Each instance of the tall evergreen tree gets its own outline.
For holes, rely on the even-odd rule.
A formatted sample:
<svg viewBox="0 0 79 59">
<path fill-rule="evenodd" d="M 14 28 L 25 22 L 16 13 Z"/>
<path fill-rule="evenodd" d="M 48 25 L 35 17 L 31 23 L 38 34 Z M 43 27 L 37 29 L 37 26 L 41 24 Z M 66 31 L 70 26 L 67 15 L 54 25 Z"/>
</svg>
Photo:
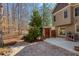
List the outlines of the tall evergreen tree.
<svg viewBox="0 0 79 59">
<path fill-rule="evenodd" d="M 38 10 L 34 9 L 33 14 L 30 25 L 34 27 L 34 26 L 41 27 L 42 26 L 42 22 L 41 17 Z"/>
<path fill-rule="evenodd" d="M 41 36 L 42 34 L 42 29 L 41 31 L 42 27 L 42 20 L 38 10 L 36 9 L 34 9 L 33 12 L 33 14 L 31 18 L 30 27 L 31 27 L 29 31 L 28 38 L 29 36 L 28 40 L 29 42 L 33 42 L 37 40 L 37 38 Z"/>
</svg>

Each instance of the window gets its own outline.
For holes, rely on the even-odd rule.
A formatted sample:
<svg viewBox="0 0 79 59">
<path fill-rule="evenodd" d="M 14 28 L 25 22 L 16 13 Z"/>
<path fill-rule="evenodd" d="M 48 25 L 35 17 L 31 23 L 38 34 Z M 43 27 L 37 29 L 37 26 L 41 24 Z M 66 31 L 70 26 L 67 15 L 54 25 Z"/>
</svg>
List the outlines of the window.
<svg viewBox="0 0 79 59">
<path fill-rule="evenodd" d="M 64 13 L 64 18 L 67 18 L 67 10 L 65 10 Z"/>
<path fill-rule="evenodd" d="M 54 23 L 56 21 L 56 17 L 54 15 Z"/>
<path fill-rule="evenodd" d="M 65 28 L 59 28 L 59 35 L 65 35 Z"/>
<path fill-rule="evenodd" d="M 76 32 L 79 32 L 79 24 L 76 24 Z"/>
<path fill-rule="evenodd" d="M 75 16 L 79 16 L 79 8 L 75 8 Z"/>
</svg>

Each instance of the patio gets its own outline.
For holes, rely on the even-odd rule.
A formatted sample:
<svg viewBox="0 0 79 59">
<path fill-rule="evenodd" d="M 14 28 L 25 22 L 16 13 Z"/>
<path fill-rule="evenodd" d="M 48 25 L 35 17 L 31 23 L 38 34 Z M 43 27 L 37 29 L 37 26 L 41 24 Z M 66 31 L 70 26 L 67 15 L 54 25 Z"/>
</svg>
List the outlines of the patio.
<svg viewBox="0 0 79 59">
<path fill-rule="evenodd" d="M 50 45 L 55 45 L 65 49 L 74 53 L 75 53 L 79 54 L 79 52 L 74 50 L 74 46 L 79 46 L 79 42 L 74 42 L 65 40 L 65 38 L 48 38 L 44 41 L 46 42 L 52 44 Z"/>
</svg>

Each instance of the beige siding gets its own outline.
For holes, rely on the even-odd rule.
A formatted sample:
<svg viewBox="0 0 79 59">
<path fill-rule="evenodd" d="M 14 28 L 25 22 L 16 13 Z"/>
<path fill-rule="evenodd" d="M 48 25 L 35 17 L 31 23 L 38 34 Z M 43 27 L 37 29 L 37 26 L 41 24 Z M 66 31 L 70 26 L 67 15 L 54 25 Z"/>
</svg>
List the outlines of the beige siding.
<svg viewBox="0 0 79 59">
<path fill-rule="evenodd" d="M 75 16 L 75 8 L 79 7 L 79 4 L 76 5 L 74 4 L 75 5 L 71 4 L 73 5 L 66 7 L 68 8 L 63 8 L 62 10 L 58 11 L 52 15 L 55 15 L 56 17 L 56 22 L 54 24 L 56 27 L 56 32 L 57 36 L 61 36 L 57 33 L 59 33 L 58 30 L 60 27 L 64 27 L 65 29 L 66 34 L 68 32 L 76 33 L 75 32 L 75 24 L 79 24 L 79 16 Z M 64 18 L 64 11 L 67 10 L 68 12 L 68 18 Z"/>
<path fill-rule="evenodd" d="M 70 32 L 75 33 L 75 24 L 70 25 L 66 26 L 66 32 Z"/>
<path fill-rule="evenodd" d="M 75 6 L 73 8 L 73 16 L 75 20 L 75 23 L 79 23 L 79 16 L 75 16 L 75 8 L 79 8 L 79 5 Z"/>
<path fill-rule="evenodd" d="M 55 14 L 54 14 L 56 18 L 55 26 L 66 25 L 67 24 L 71 24 L 71 7 L 69 5 L 68 7 L 62 10 Z M 67 10 L 68 16 L 67 18 L 64 18 L 64 11 Z"/>
<path fill-rule="evenodd" d="M 70 32 L 75 33 L 75 25 L 73 24 L 74 25 L 70 25 L 60 26 L 56 27 L 56 35 L 59 36 L 61 36 L 57 33 L 59 33 L 58 30 L 60 27 L 64 27 L 65 29 L 65 33 L 66 33 Z"/>
</svg>

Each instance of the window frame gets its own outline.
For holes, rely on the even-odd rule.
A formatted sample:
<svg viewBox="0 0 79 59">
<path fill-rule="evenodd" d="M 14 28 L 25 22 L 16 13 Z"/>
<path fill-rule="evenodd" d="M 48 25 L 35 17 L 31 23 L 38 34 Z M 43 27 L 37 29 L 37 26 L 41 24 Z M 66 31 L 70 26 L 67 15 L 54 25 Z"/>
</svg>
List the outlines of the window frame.
<svg viewBox="0 0 79 59">
<path fill-rule="evenodd" d="M 66 34 L 65 35 L 61 35 L 60 32 L 61 28 L 67 29 L 64 27 L 59 27 L 58 30 L 58 35 L 61 36 L 65 36 Z M 66 32 L 65 31 L 65 33 L 66 33 Z"/>
<path fill-rule="evenodd" d="M 78 12 L 79 8 L 79 7 L 76 7 L 75 10 L 75 16 L 79 16 L 79 10 Z"/>
<path fill-rule="evenodd" d="M 56 17 L 55 14 L 53 20 L 54 18 L 54 22 L 56 22 Z"/>
<path fill-rule="evenodd" d="M 78 22 L 76 25 L 75 23 L 75 32 L 77 33 L 79 33 L 79 32 L 77 32 L 77 26 L 79 26 Z"/>
<path fill-rule="evenodd" d="M 68 16 L 68 11 L 66 9 L 64 12 L 64 18 L 67 18 Z"/>
</svg>

